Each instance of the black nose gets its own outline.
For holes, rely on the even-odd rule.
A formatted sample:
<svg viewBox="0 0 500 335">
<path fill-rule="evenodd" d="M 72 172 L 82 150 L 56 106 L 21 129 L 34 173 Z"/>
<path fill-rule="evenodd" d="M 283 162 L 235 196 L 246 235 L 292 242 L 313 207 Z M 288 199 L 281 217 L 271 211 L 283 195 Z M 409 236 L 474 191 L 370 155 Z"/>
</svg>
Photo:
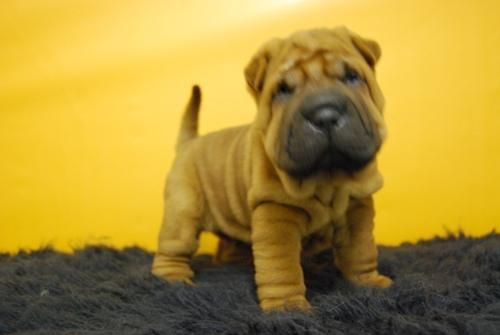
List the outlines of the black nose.
<svg viewBox="0 0 500 335">
<path fill-rule="evenodd" d="M 320 106 L 314 109 L 304 113 L 304 117 L 315 126 L 321 129 L 325 130 L 330 128 L 335 125 L 338 121 L 342 114 L 337 106 L 331 105 L 330 104 L 326 105 Z"/>
<path fill-rule="evenodd" d="M 348 98 L 343 94 L 331 89 L 326 89 L 316 92 L 305 97 L 299 108 L 300 113 L 303 119 L 318 129 L 325 132 L 329 132 L 336 126 L 340 126 L 342 121 L 348 113 L 349 106 L 350 106 Z"/>
</svg>

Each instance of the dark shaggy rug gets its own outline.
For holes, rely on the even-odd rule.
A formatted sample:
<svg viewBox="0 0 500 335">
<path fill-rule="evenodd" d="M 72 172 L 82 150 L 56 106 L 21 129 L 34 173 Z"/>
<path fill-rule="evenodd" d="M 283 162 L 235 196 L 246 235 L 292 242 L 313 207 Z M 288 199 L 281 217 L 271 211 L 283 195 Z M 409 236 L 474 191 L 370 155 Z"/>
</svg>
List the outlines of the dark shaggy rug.
<svg viewBox="0 0 500 335">
<path fill-rule="evenodd" d="M 256 301 L 252 270 L 243 266 L 212 266 L 208 257 L 199 256 L 195 261 L 197 287 L 166 284 L 152 277 L 149 272 L 152 255 L 139 248 L 128 248 L 122 251 L 106 247 L 87 247 L 69 255 L 46 249 L 14 255 L 0 254 L 0 334 L 268 334 L 500 334 L 500 234 L 493 233 L 481 238 L 471 238 L 461 235 L 393 247 L 380 247 L 380 271 L 395 279 L 395 284 L 387 290 L 354 288 L 345 282 L 334 269 L 319 274 L 314 272 L 311 264 L 304 264 L 309 298 L 314 308 L 314 314 L 288 313 L 261 314 Z"/>
</svg>

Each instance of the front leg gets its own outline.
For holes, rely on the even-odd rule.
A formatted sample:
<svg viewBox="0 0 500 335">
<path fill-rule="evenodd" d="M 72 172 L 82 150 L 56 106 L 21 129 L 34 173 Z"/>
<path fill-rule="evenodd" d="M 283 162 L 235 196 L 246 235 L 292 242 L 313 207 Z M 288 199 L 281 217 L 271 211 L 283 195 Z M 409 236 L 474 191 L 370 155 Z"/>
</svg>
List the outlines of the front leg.
<svg viewBox="0 0 500 335">
<path fill-rule="evenodd" d="M 276 310 L 309 310 L 310 306 L 305 297 L 305 288 L 303 274 L 300 262 L 301 248 L 301 242 L 308 216 L 302 210 L 273 203 L 265 203 L 258 206 L 252 213 L 252 247 L 255 269 L 255 277 L 258 296 L 261 308 L 265 311 Z"/>
<path fill-rule="evenodd" d="M 390 286 L 392 282 L 391 279 L 378 273 L 377 266 L 378 253 L 373 234 L 373 227 L 374 209 L 372 196 L 361 200 L 352 199 L 344 221 L 335 230 L 334 236 L 335 258 L 335 263 L 337 267 L 343 274 L 346 279 L 357 285 L 363 286 L 380 287 L 384 288 Z"/>
</svg>

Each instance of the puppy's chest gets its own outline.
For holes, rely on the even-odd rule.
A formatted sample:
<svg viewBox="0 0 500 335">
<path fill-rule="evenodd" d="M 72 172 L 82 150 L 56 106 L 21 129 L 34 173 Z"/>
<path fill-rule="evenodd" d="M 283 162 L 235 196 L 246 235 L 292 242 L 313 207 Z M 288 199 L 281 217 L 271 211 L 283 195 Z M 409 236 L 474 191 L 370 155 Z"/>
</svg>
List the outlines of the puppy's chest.
<svg viewBox="0 0 500 335">
<path fill-rule="evenodd" d="M 311 223 L 310 231 L 314 231 L 325 225 L 334 224 L 340 220 L 345 214 L 349 206 L 350 194 L 345 187 L 327 185 L 323 185 L 318 187 L 315 193 L 310 207 Z"/>
</svg>

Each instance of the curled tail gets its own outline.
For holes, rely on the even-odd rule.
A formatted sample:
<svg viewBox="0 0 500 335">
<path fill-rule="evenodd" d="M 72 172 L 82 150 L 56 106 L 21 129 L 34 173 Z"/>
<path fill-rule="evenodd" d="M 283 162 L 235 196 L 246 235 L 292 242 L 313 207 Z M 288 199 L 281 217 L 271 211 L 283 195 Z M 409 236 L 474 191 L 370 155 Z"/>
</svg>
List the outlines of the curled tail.
<svg viewBox="0 0 500 335">
<path fill-rule="evenodd" d="M 201 88 L 197 85 L 192 86 L 192 91 L 190 99 L 186 107 L 181 123 L 179 134 L 177 140 L 176 149 L 179 150 L 181 146 L 185 143 L 198 136 L 198 115 L 201 103 Z"/>
</svg>

